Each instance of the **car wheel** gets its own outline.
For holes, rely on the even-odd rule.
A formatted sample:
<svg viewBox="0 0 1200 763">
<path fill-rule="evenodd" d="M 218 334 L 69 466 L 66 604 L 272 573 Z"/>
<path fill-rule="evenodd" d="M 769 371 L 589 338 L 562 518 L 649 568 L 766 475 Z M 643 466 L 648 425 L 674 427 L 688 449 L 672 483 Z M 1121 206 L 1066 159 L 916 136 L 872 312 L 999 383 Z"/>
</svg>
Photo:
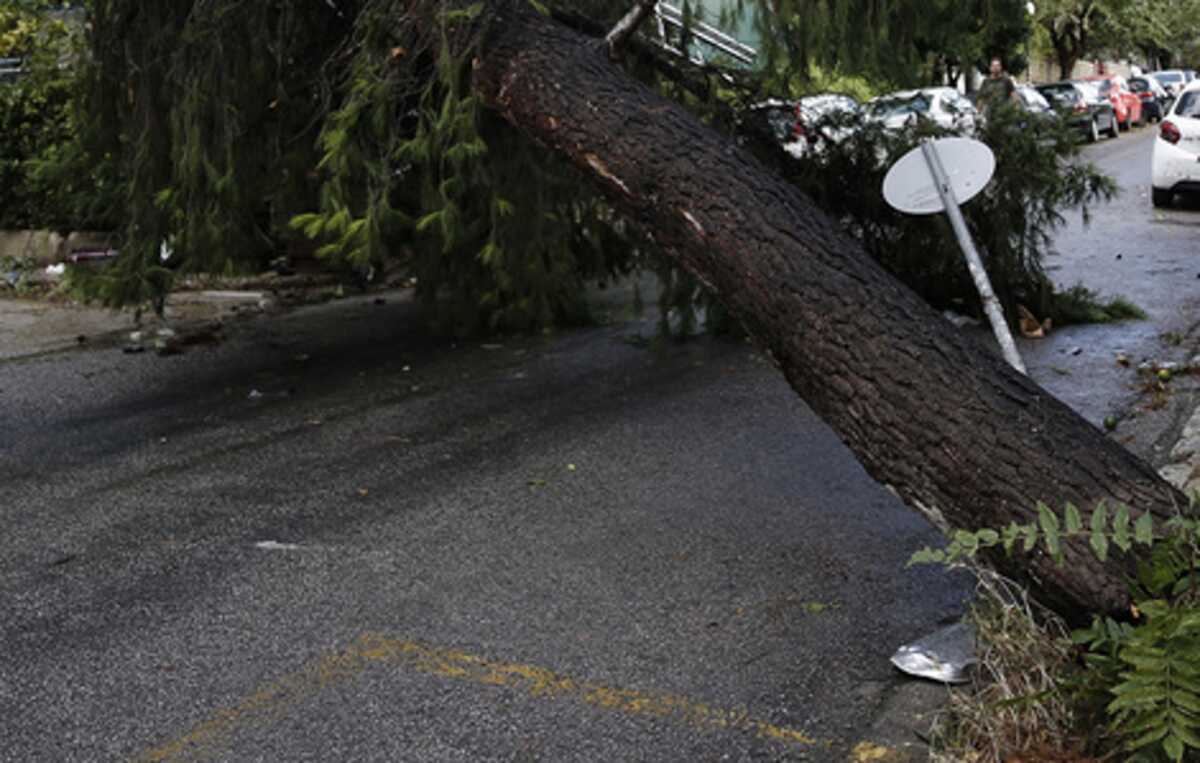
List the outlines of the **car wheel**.
<svg viewBox="0 0 1200 763">
<path fill-rule="evenodd" d="M 1089 143 L 1094 143 L 1098 142 L 1100 135 L 1099 127 L 1097 119 L 1093 117 L 1090 124 L 1088 140 Z"/>
<path fill-rule="evenodd" d="M 1173 194 L 1169 189 L 1152 188 L 1151 194 L 1153 206 L 1161 208 L 1170 206 L 1172 200 Z"/>
<path fill-rule="evenodd" d="M 1115 139 L 1119 137 L 1119 126 L 1115 116 L 1115 114 L 1110 115 L 1109 127 L 1107 131 L 1108 136 Z"/>
</svg>

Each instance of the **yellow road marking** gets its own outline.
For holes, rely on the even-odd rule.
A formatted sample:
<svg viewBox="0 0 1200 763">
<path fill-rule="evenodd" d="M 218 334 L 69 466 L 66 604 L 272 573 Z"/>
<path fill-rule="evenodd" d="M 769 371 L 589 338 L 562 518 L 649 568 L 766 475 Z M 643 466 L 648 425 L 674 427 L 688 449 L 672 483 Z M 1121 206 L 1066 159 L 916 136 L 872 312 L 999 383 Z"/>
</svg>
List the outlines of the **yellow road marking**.
<svg viewBox="0 0 1200 763">
<path fill-rule="evenodd" d="M 731 730 L 754 733 L 759 737 L 788 744 L 814 745 L 820 742 L 799 731 L 752 718 L 746 711 L 721 709 L 674 695 L 646 693 L 579 681 L 533 665 L 492 661 L 457 650 L 437 648 L 369 633 L 357 638 L 345 651 L 320 658 L 299 671 L 264 686 L 232 708 L 220 709 L 181 738 L 142 753 L 135 760 L 147 763 L 196 759 L 208 756 L 241 726 L 266 724 L 281 718 L 287 709 L 333 685 L 356 678 L 371 664 L 391 665 L 434 676 L 488 686 L 506 687 L 535 697 L 574 701 L 630 716 L 651 716 L 670 719 L 703 730 Z"/>
</svg>

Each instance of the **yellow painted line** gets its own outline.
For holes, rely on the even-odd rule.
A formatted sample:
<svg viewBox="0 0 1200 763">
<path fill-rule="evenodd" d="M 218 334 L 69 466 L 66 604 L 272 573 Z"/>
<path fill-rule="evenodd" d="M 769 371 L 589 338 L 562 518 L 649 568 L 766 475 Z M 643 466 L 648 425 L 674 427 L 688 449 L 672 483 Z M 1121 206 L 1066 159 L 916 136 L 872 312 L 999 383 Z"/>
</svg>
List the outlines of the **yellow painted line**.
<svg viewBox="0 0 1200 763">
<path fill-rule="evenodd" d="M 354 679 L 372 664 L 386 664 L 433 676 L 486 686 L 505 687 L 534 697 L 576 702 L 633 717 L 655 717 L 667 719 L 701 730 L 727 730 L 752 733 L 761 738 L 791 745 L 825 745 L 800 731 L 754 719 L 746 711 L 717 708 L 676 695 L 647 693 L 579 681 L 533 665 L 493 661 L 453 649 L 441 649 L 377 634 L 363 634 L 343 652 L 318 659 L 296 672 L 261 688 L 233 707 L 220 710 L 178 739 L 142 753 L 135 760 L 148 763 L 199 759 L 212 754 L 240 727 L 266 724 L 282 718 L 287 709 L 335 684 Z"/>
</svg>

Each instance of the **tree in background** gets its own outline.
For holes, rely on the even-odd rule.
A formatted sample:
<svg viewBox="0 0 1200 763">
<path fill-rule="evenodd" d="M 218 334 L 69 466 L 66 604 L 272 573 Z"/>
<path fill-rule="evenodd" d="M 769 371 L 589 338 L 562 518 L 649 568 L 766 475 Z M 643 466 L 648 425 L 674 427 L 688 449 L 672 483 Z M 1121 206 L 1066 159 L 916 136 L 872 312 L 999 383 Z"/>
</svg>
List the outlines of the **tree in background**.
<svg viewBox="0 0 1200 763">
<path fill-rule="evenodd" d="M 49 3 L 31 0 L 0 6 L 0 57 L 19 61 L 20 74 L 0 83 L 0 227 L 21 228 L 47 225 L 58 219 L 61 198 L 54 187 L 37 174 L 37 166 L 70 140 L 73 130 L 70 107 L 72 84 L 70 76 L 60 65 L 72 55 L 74 42 L 68 25 L 48 13 Z"/>
<path fill-rule="evenodd" d="M 1111 49 L 1127 53 L 1138 53 L 1155 68 L 1169 68 L 1195 58 L 1200 40 L 1200 0 L 1128 0 L 1106 37 Z"/>
<path fill-rule="evenodd" d="M 1046 35 L 1063 79 L 1069 79 L 1077 63 L 1081 60 L 1096 56 L 1118 44 L 1122 34 L 1122 21 L 1130 10 L 1133 0 L 1039 0 L 1036 4 L 1035 20 L 1037 24 Z"/>
</svg>

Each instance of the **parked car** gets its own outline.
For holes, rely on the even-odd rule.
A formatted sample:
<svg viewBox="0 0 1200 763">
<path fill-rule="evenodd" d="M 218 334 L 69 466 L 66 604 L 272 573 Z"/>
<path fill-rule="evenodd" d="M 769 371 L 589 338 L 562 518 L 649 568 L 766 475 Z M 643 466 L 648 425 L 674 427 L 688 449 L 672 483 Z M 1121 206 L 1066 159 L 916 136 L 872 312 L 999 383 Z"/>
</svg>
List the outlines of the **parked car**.
<svg viewBox="0 0 1200 763">
<path fill-rule="evenodd" d="M 789 153 L 794 153 L 793 144 L 799 140 L 799 117 L 796 103 L 777 99 L 770 99 L 752 105 L 748 112 L 748 120 L 752 131 L 761 134 L 767 134 Z"/>
<path fill-rule="evenodd" d="M 1173 100 L 1157 80 L 1151 77 L 1131 77 L 1128 82 L 1131 91 L 1138 95 L 1142 102 L 1143 113 L 1146 121 L 1161 122 L 1164 114 L 1169 108 Z"/>
<path fill-rule="evenodd" d="M 1175 69 L 1152 72 L 1148 75 L 1158 81 L 1163 87 L 1172 97 L 1176 97 L 1186 85 L 1189 80 L 1183 70 Z"/>
<path fill-rule="evenodd" d="M 1176 193 L 1200 193 L 1200 81 L 1193 81 L 1184 89 L 1159 127 L 1159 132 L 1153 146 L 1151 165 L 1152 204 L 1157 207 L 1168 207 Z"/>
<path fill-rule="evenodd" d="M 1141 98 L 1131 91 L 1125 78 L 1118 75 L 1097 75 L 1086 79 L 1095 84 L 1102 96 L 1108 98 L 1112 104 L 1121 128 L 1127 130 L 1134 125 L 1140 125 L 1145 123 Z"/>
<path fill-rule="evenodd" d="M 1030 85 L 1018 85 L 1016 91 L 1022 109 L 1031 114 L 1039 117 L 1053 115 L 1054 111 L 1048 100 L 1034 87 Z"/>
<path fill-rule="evenodd" d="M 1068 126 L 1079 131 L 1090 142 L 1097 142 L 1102 132 L 1113 138 L 1119 137 L 1119 129 L 1115 112 L 1110 102 L 1100 96 L 1096 88 L 1090 83 L 1081 83 L 1070 80 L 1036 86 L 1037 91 L 1062 115 Z"/>
<path fill-rule="evenodd" d="M 827 93 L 803 97 L 797 103 L 798 124 L 797 129 L 800 140 L 806 147 L 805 151 L 822 151 L 828 146 L 840 143 L 852 134 L 854 120 L 861 112 L 861 106 L 853 97 L 836 93 Z"/>
<path fill-rule="evenodd" d="M 979 115 L 974 105 L 955 89 L 947 86 L 915 90 L 899 91 L 871 99 L 864 107 L 866 119 L 880 124 L 887 129 L 899 129 L 923 119 L 928 119 L 945 128 L 967 132 L 973 131 L 978 123 Z"/>
<path fill-rule="evenodd" d="M 751 107 L 751 112 L 761 128 L 764 124 L 784 150 L 792 156 L 800 158 L 815 150 L 823 150 L 827 145 L 839 143 L 851 134 L 853 118 L 860 113 L 861 107 L 855 99 L 844 94 L 826 93 L 805 97 L 795 102 L 773 99 L 761 102 Z"/>
</svg>

